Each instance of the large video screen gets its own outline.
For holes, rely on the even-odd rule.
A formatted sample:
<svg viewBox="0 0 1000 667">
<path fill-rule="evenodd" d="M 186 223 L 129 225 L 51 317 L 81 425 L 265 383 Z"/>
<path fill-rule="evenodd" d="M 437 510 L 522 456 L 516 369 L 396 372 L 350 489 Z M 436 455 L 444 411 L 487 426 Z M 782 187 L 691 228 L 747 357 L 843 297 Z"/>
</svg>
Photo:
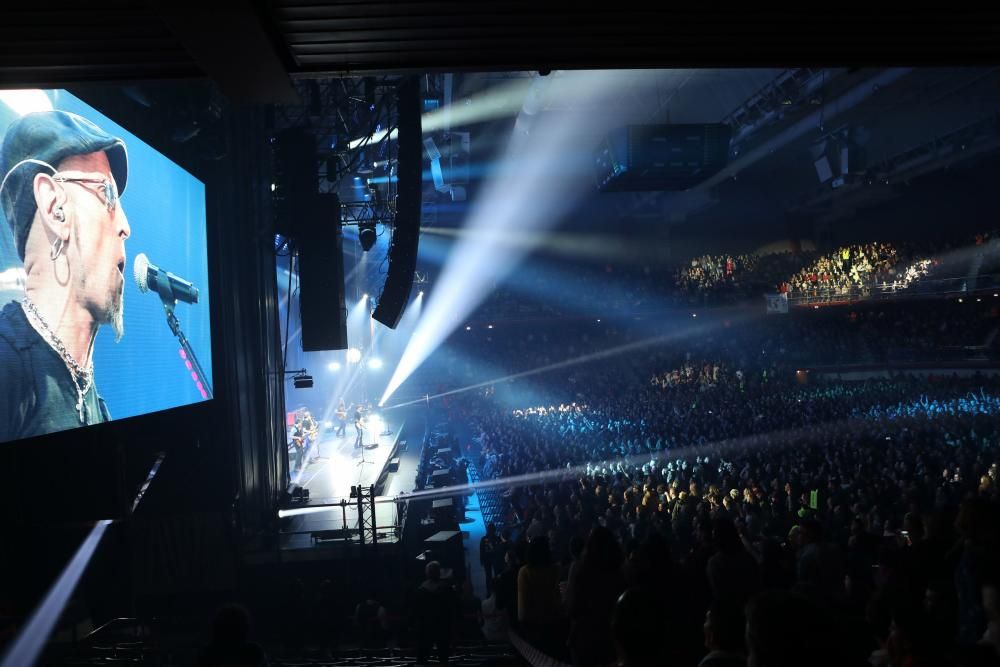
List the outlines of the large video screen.
<svg viewBox="0 0 1000 667">
<path fill-rule="evenodd" d="M 95 109 L 63 90 L 0 90 L 0 373 L 0 442 L 12 441 L 182 406 L 211 398 L 212 376 L 204 184 Z"/>
</svg>

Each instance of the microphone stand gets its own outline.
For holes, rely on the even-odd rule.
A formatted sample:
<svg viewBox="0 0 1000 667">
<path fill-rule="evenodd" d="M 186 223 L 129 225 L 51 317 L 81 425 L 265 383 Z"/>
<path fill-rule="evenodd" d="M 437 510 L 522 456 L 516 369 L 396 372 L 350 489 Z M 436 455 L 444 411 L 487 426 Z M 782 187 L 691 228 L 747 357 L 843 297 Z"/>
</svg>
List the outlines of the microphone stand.
<svg viewBox="0 0 1000 667">
<path fill-rule="evenodd" d="M 365 455 L 366 446 L 364 440 L 365 428 L 362 428 L 361 451 L 361 460 L 357 462 L 356 466 L 360 466 L 371 462 L 366 460 Z"/>
<path fill-rule="evenodd" d="M 194 351 L 181 328 L 180 322 L 175 315 L 174 311 L 176 304 L 176 299 L 167 280 L 157 281 L 157 291 L 162 301 L 166 316 L 168 326 L 179 342 L 186 355 L 186 359 L 191 362 L 193 370 L 209 399 L 213 398 L 213 392 Z"/>
</svg>

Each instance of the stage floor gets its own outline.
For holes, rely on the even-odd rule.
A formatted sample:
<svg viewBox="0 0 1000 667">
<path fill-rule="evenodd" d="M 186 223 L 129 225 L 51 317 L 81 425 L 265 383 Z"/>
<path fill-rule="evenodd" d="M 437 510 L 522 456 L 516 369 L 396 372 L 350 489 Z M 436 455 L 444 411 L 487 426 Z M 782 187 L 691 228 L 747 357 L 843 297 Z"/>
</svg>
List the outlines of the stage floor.
<svg viewBox="0 0 1000 667">
<path fill-rule="evenodd" d="M 386 464 L 398 438 L 401 425 L 386 421 L 384 426 L 390 432 L 375 433 L 365 431 L 365 449 L 355 448 L 356 433 L 353 426 L 348 425 L 345 437 L 336 437 L 331 429 L 322 435 L 316 446 L 315 461 L 307 464 L 301 472 L 292 474 L 292 482 L 310 491 L 309 505 L 332 503 L 350 497 L 350 487 L 357 485 L 368 486 L 376 482 Z"/>
<path fill-rule="evenodd" d="M 305 468 L 292 476 L 293 482 L 310 491 L 309 503 L 301 505 L 282 530 L 281 551 L 309 549 L 322 545 L 314 540 L 315 534 L 324 533 L 336 543 L 343 544 L 336 536 L 343 528 L 356 529 L 358 524 L 357 501 L 350 498 L 350 488 L 357 485 L 370 486 L 377 482 L 400 437 L 405 421 L 386 420 L 382 432 L 377 434 L 366 431 L 362 462 L 362 450 L 354 447 L 356 432 L 349 424 L 344 437 L 337 437 L 332 430 L 325 432 L 318 442 L 314 463 L 307 463 Z M 396 526 L 396 503 L 380 502 L 376 504 L 376 524 L 387 529 L 380 531 L 380 541 L 397 542 L 398 536 L 389 527 Z M 395 487 L 401 483 L 394 472 L 388 476 L 385 493 L 396 493 Z M 399 471 L 408 477 L 411 489 L 415 464 Z M 348 543 L 356 543 L 357 535 L 348 538 Z"/>
</svg>

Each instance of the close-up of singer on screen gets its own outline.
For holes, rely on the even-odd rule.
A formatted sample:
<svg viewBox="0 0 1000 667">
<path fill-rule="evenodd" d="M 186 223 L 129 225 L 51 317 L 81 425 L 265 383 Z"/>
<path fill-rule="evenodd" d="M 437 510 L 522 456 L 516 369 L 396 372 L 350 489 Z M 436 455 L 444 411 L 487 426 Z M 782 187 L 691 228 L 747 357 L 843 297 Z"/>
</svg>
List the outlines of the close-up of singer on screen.
<svg viewBox="0 0 1000 667">
<path fill-rule="evenodd" d="M 0 91 L 0 444 L 136 417 L 213 398 L 204 184 L 161 152 L 66 90 Z"/>
<path fill-rule="evenodd" d="M 117 342 L 123 335 L 125 246 L 132 230 L 120 199 L 129 174 L 125 142 L 78 115 L 56 110 L 25 115 L 7 129 L 2 148 L 3 183 L 0 192 L 3 208 L 24 268 L 24 298 L 4 304 L 0 319 L 0 364 L 5 376 L 0 388 L 0 441 L 12 440 L 111 420 L 111 416 L 94 380 L 93 346 L 100 327 L 110 325 Z"/>
</svg>

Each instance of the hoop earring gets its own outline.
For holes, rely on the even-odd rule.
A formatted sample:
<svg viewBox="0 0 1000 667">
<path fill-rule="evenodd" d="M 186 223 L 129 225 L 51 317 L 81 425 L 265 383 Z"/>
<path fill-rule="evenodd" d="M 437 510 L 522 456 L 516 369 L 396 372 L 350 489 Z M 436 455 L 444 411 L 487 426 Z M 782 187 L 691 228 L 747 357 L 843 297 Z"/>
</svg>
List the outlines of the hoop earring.
<svg viewBox="0 0 1000 667">
<path fill-rule="evenodd" d="M 57 237 L 53 242 L 50 248 L 50 259 L 53 263 L 60 257 L 65 247 L 65 243 L 61 237 Z"/>
</svg>

